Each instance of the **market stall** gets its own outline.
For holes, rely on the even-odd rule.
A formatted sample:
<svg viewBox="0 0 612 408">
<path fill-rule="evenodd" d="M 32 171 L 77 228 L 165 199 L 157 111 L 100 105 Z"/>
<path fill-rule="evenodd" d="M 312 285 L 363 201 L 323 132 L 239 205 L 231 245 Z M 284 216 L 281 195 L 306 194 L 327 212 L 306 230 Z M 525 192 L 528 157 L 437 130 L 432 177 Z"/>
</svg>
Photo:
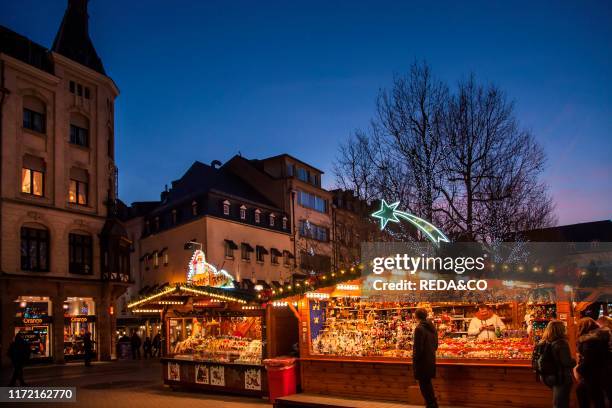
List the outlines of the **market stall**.
<svg viewBox="0 0 612 408">
<path fill-rule="evenodd" d="M 473 319 L 480 320 L 477 303 L 463 302 L 414 302 L 406 300 L 391 301 L 360 296 L 360 280 L 305 293 L 300 297 L 287 298 L 288 302 L 297 301 L 300 318 L 300 347 L 301 385 L 304 392 L 363 398 L 396 400 L 414 404 L 423 404 L 417 383 L 412 375 L 412 334 L 415 324 L 412 316 L 418 307 L 427 309 L 438 331 L 437 376 L 434 384 L 440 404 L 482 407 L 503 406 L 550 407 L 551 393 L 549 388 L 537 382 L 531 367 L 531 356 L 534 344 L 539 339 L 546 324 L 551 318 L 559 318 L 568 322 L 572 334 L 570 302 L 557 300 L 558 288 L 500 287 L 487 303 L 489 312 L 499 317 L 501 323 L 487 333 L 487 338 L 479 338 L 470 329 Z"/>
</svg>

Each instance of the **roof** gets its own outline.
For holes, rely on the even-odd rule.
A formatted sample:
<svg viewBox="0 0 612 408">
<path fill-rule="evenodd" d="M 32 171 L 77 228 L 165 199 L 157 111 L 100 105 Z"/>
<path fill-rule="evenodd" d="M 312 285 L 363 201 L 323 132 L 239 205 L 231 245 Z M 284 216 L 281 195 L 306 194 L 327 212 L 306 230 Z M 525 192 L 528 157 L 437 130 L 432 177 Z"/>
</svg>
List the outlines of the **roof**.
<svg viewBox="0 0 612 408">
<path fill-rule="evenodd" d="M 215 192 L 241 198 L 248 201 L 276 209 L 277 207 L 269 200 L 255 189 L 225 167 L 217 168 L 198 161 L 196 160 L 181 178 L 172 182 L 172 188 L 165 194 L 166 198 L 162 204 L 154 212 L 161 211 L 161 210 L 183 200 L 211 192 Z"/>
<path fill-rule="evenodd" d="M 253 159 L 250 161 L 255 163 L 260 162 L 271 161 L 276 159 L 287 158 L 299 163 L 312 169 L 324 175 L 324 171 L 321 170 L 287 153 L 277 155 L 262 159 Z"/>
<path fill-rule="evenodd" d="M 50 58 L 48 49 L 37 43 L 15 32 L 4 26 L 0 25 L 0 52 L 10 56 L 32 66 L 51 74 L 55 73 L 54 72 L 53 64 Z"/>
<path fill-rule="evenodd" d="M 537 242 L 590 242 L 594 241 L 605 242 L 612 242 L 612 220 L 603 220 L 591 222 L 581 223 L 562 226 L 553 227 L 524 231 L 519 233 L 524 237 L 530 241 Z"/>
<path fill-rule="evenodd" d="M 102 62 L 97 53 L 89 36 L 88 29 L 88 25 L 87 0 L 68 0 L 68 6 L 65 12 L 63 19 L 52 46 L 53 51 L 94 70 L 104 75 L 106 75 Z"/>
</svg>

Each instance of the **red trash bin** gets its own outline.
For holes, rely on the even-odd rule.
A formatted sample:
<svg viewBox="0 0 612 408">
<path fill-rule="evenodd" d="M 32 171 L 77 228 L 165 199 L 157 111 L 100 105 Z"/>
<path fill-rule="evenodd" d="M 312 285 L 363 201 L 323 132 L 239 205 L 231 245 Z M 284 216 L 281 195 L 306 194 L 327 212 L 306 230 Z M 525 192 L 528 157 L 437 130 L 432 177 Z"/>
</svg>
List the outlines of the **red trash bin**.
<svg viewBox="0 0 612 408">
<path fill-rule="evenodd" d="M 267 371 L 270 403 L 274 403 L 275 399 L 281 397 L 294 394 L 296 393 L 297 384 L 296 375 L 296 358 L 285 358 L 282 357 L 263 360 Z"/>
</svg>

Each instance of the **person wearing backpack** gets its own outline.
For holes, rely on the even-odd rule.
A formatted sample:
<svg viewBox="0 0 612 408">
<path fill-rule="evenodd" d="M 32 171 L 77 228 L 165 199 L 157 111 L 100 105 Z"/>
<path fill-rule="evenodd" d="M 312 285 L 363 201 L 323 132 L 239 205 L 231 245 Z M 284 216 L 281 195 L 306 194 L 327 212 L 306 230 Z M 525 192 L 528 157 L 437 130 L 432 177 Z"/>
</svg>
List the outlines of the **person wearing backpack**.
<svg viewBox="0 0 612 408">
<path fill-rule="evenodd" d="M 542 339 L 535 347 L 533 357 L 532 364 L 542 382 L 553 389 L 553 408 L 568 408 L 573 381 L 572 370 L 576 363 L 572 357 L 568 341 L 566 328 L 564 322 L 557 320 L 552 320 L 548 324 L 543 334 Z"/>
</svg>

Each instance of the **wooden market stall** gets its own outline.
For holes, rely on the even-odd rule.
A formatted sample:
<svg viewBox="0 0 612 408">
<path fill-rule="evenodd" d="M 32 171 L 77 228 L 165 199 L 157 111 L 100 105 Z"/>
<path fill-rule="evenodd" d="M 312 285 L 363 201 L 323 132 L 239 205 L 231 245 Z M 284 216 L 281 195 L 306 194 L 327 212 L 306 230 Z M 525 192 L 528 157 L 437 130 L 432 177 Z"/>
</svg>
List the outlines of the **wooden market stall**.
<svg viewBox="0 0 612 408">
<path fill-rule="evenodd" d="M 357 398 L 400 401 L 412 404 L 423 404 L 417 383 L 412 374 L 411 358 L 412 330 L 415 324 L 412 316 L 417 307 L 426 307 L 430 312 L 439 333 L 440 342 L 437 361 L 437 375 L 434 385 L 440 404 L 479 407 L 503 406 L 550 407 L 552 394 L 550 389 L 537 381 L 531 366 L 531 353 L 547 322 L 554 317 L 566 320 L 573 334 L 570 302 L 556 299 L 557 287 L 532 291 L 528 301 L 502 300 L 487 302 L 505 324 L 505 328 L 488 341 L 477 341 L 468 334 L 469 323 L 476 311 L 476 303 L 385 301 L 360 297 L 360 281 L 357 280 L 306 293 L 298 297 L 288 298 L 289 303 L 296 302 L 300 328 L 300 357 L 301 385 L 303 392 Z M 522 287 L 511 290 L 528 290 Z"/>
</svg>

